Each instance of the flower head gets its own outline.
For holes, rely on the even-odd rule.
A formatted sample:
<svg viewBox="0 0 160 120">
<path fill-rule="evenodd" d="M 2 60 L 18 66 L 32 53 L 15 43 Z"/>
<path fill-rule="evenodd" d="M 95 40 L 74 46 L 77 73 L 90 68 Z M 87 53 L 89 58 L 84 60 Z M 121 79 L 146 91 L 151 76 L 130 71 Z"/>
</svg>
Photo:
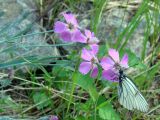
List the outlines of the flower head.
<svg viewBox="0 0 160 120">
<path fill-rule="evenodd" d="M 59 117 L 52 115 L 49 120 L 58 120 L 58 118 Z"/>
<path fill-rule="evenodd" d="M 84 34 L 84 35 L 79 31 L 75 33 L 75 36 L 74 36 L 77 42 L 86 43 L 91 45 L 92 44 L 96 44 L 100 41 L 95 37 L 94 33 L 89 30 L 85 29 Z"/>
<path fill-rule="evenodd" d="M 97 62 L 98 64 L 98 60 L 96 56 L 96 55 L 98 51 L 97 52 L 97 48 L 94 48 L 94 46 L 90 49 L 92 50 L 86 50 L 88 49 L 84 48 L 83 47 L 81 57 L 83 60 L 84 61 L 80 64 L 79 69 L 79 70 L 82 74 L 86 74 L 89 73 L 90 70 L 91 72 L 90 76 L 92 77 L 96 77 L 98 74 L 98 68 L 96 64 Z"/>
<path fill-rule="evenodd" d="M 96 38 L 98 37 L 95 37 L 94 33 L 89 30 L 86 29 L 85 32 L 85 37 L 86 43 L 91 44 L 96 44 L 100 41 Z"/>
<path fill-rule="evenodd" d="M 115 82 L 113 81 L 118 82 L 119 76 L 119 72 L 120 68 L 126 68 L 130 67 L 128 65 L 128 55 L 126 54 L 125 53 L 121 60 L 120 60 L 118 51 L 114 50 L 116 49 L 110 49 L 108 53 L 109 53 L 109 57 L 106 57 L 102 58 L 101 63 L 100 63 L 103 69 L 104 69 L 102 73 L 102 77 L 106 79 Z"/>
<path fill-rule="evenodd" d="M 79 31 L 78 28 L 79 26 L 75 16 L 73 14 L 69 13 L 68 14 L 66 13 L 62 13 L 62 14 L 65 19 L 66 23 L 59 21 L 56 22 L 54 26 L 54 31 L 56 34 L 57 32 L 61 39 L 62 39 L 67 42 L 74 42 L 73 37 L 76 32 Z"/>
</svg>

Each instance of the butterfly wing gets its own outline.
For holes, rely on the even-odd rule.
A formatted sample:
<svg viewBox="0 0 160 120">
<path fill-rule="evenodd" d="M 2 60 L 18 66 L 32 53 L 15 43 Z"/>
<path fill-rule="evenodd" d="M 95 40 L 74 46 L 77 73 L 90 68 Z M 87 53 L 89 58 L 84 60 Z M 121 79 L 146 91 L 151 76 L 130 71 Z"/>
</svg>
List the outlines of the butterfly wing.
<svg viewBox="0 0 160 120">
<path fill-rule="evenodd" d="M 124 106 L 126 108 L 130 110 L 134 110 L 135 109 L 139 110 L 143 112 L 147 112 L 149 108 L 147 101 L 145 99 L 135 85 L 129 78 L 125 76 L 125 78 L 124 76 L 119 84 L 118 89 L 118 95 L 120 104 Z"/>
</svg>

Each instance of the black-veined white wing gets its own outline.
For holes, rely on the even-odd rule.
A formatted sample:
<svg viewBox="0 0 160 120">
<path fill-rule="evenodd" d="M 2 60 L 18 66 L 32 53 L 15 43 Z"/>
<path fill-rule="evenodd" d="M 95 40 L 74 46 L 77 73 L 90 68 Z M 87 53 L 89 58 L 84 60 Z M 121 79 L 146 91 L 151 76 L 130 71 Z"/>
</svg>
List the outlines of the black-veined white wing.
<svg viewBox="0 0 160 120">
<path fill-rule="evenodd" d="M 124 76 L 123 77 L 120 83 L 119 82 L 118 91 L 118 95 L 120 104 L 124 106 L 126 108 L 130 110 L 134 110 L 135 109 L 139 110 L 143 112 L 147 112 L 149 108 L 149 106 L 147 102 L 140 92 L 134 84 L 128 77 Z"/>
</svg>

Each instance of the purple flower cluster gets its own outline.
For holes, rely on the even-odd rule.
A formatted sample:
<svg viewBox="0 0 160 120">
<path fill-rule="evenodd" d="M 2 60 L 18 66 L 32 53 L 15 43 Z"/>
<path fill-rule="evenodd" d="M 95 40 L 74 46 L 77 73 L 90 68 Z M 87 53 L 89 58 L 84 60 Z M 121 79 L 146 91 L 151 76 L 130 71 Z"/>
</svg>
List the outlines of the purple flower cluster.
<svg viewBox="0 0 160 120">
<path fill-rule="evenodd" d="M 70 13 L 62 13 L 63 16 L 65 20 L 65 22 L 57 21 L 54 26 L 54 32 L 58 34 L 58 35 L 63 41 L 68 42 L 78 42 L 87 44 L 89 47 L 89 49 L 83 48 L 82 50 L 81 57 L 83 61 L 82 62 L 79 67 L 79 72 L 80 72 L 85 75 L 89 73 L 90 71 L 90 76 L 94 78 L 97 77 L 98 73 L 98 65 L 99 65 L 103 68 L 102 77 L 113 82 L 118 82 L 119 69 L 122 67 L 124 68 L 128 68 L 128 55 L 126 54 L 123 56 L 121 60 L 120 59 L 118 51 L 117 51 L 114 49 L 110 49 L 108 55 L 110 56 L 106 57 L 103 57 L 99 63 L 99 61 L 97 57 L 98 49 L 99 51 L 99 45 L 98 47 L 99 40 L 95 37 L 94 33 L 89 30 L 85 29 L 86 30 L 81 30 L 79 26 L 76 18 L 75 15 L 74 15 Z"/>
<path fill-rule="evenodd" d="M 61 39 L 66 42 L 77 42 L 91 44 L 95 44 L 99 42 L 99 41 L 94 35 L 94 33 L 86 29 L 85 31 L 84 29 L 84 35 L 81 31 L 76 18 L 75 15 L 74 15 L 70 13 L 66 14 L 68 13 L 62 13 L 63 16 L 66 22 L 65 23 L 60 21 L 55 22 L 54 28 L 54 32 L 58 34 Z"/>
</svg>

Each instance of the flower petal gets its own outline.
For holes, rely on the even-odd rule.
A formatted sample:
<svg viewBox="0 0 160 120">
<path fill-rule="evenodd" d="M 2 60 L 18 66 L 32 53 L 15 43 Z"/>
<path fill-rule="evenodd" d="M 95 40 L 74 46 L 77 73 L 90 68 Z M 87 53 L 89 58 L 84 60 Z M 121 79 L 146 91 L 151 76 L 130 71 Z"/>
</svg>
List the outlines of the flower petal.
<svg viewBox="0 0 160 120">
<path fill-rule="evenodd" d="M 71 23 L 72 24 L 76 27 L 78 27 L 78 25 L 75 15 L 74 15 L 70 13 L 66 14 L 68 13 L 62 13 L 67 23 Z"/>
<path fill-rule="evenodd" d="M 87 61 L 91 61 L 91 60 L 93 57 L 92 53 L 93 54 L 89 49 L 88 51 L 85 47 L 84 49 L 83 47 L 81 57 L 82 59 Z"/>
<path fill-rule="evenodd" d="M 83 43 L 84 43 L 88 42 L 86 41 L 86 37 L 78 30 L 76 30 L 73 35 L 72 41 Z"/>
<path fill-rule="evenodd" d="M 95 36 L 93 31 L 91 36 L 94 37 L 95 37 Z"/>
<path fill-rule="evenodd" d="M 87 41 L 89 45 L 90 44 L 94 44 L 99 43 L 99 41 L 96 37 L 92 37 Z"/>
<path fill-rule="evenodd" d="M 118 63 L 120 62 L 119 57 L 119 55 L 118 51 L 117 51 L 114 49 L 109 49 L 109 52 L 110 58 L 111 56 L 113 60 Z"/>
<path fill-rule="evenodd" d="M 128 55 L 126 54 L 124 54 L 123 58 L 121 60 L 120 65 L 125 68 L 126 68 L 130 67 L 128 65 Z"/>
<path fill-rule="evenodd" d="M 72 33 L 69 31 L 65 31 L 61 33 L 59 33 L 60 38 L 66 42 L 72 42 Z"/>
<path fill-rule="evenodd" d="M 53 115 L 54 116 L 51 116 L 49 120 L 58 120 L 58 117 Z"/>
<path fill-rule="evenodd" d="M 91 72 L 91 75 L 89 75 L 93 78 L 97 77 L 98 73 L 98 68 L 96 64 L 95 65 L 94 63 L 93 68 Z"/>
<path fill-rule="evenodd" d="M 90 45 L 92 51 L 95 56 L 97 54 L 99 49 L 99 45 L 95 44 L 91 44 L 93 45 Z"/>
<path fill-rule="evenodd" d="M 56 33 L 60 33 L 66 30 L 67 28 L 65 23 L 58 21 L 56 23 L 55 21 L 54 28 L 54 32 Z"/>
<path fill-rule="evenodd" d="M 86 74 L 90 71 L 92 66 L 91 62 L 82 62 L 79 67 L 79 72 L 83 73 L 81 74 Z"/>
<path fill-rule="evenodd" d="M 92 36 L 92 32 L 89 30 L 85 29 L 85 31 L 84 31 L 87 38 L 91 38 Z"/>
<path fill-rule="evenodd" d="M 100 64 L 104 70 L 112 69 L 114 66 L 114 61 L 109 57 L 104 57 L 104 59 L 103 57 L 100 63 Z"/>
<path fill-rule="evenodd" d="M 116 74 L 113 70 L 109 69 L 110 70 L 103 70 L 102 73 L 102 77 L 107 80 L 114 82 L 118 82 L 119 78 L 118 74 Z"/>
</svg>

